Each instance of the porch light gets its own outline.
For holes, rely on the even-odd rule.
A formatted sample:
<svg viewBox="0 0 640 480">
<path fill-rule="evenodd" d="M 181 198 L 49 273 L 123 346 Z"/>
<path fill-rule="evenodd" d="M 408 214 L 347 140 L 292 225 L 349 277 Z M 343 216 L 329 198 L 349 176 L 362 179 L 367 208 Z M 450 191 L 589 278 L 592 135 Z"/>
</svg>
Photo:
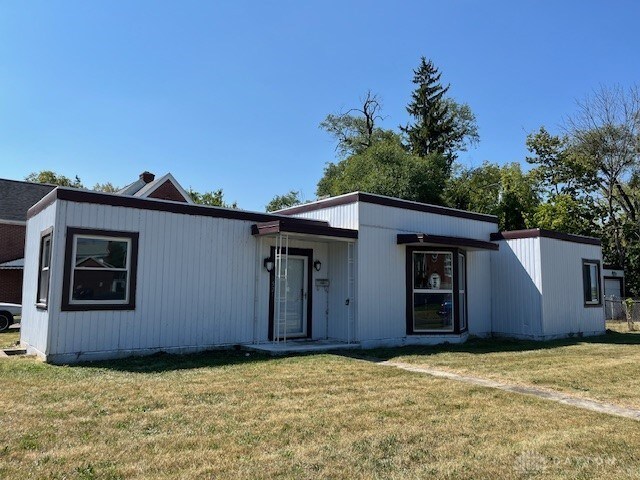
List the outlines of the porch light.
<svg viewBox="0 0 640 480">
<path fill-rule="evenodd" d="M 321 270 L 322 264 L 320 260 L 315 260 L 313 264 L 314 269 L 319 272 Z"/>
<path fill-rule="evenodd" d="M 273 271 L 274 267 L 274 262 L 272 258 L 270 257 L 268 257 L 264 259 L 264 266 L 266 270 L 270 273 Z"/>
</svg>

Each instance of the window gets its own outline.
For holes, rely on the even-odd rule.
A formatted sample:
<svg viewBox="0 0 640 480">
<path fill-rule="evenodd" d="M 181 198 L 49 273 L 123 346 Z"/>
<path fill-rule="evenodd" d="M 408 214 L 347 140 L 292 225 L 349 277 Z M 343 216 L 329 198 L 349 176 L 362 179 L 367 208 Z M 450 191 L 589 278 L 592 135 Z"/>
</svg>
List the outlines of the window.
<svg viewBox="0 0 640 480">
<path fill-rule="evenodd" d="M 458 282 L 459 315 L 459 326 L 461 331 L 466 330 L 467 326 L 467 316 L 466 293 L 466 259 L 464 254 L 458 253 L 458 259 L 459 263 L 458 270 L 459 281 Z"/>
<path fill-rule="evenodd" d="M 48 300 L 49 281 L 50 273 L 51 250 L 52 242 L 52 229 L 49 229 L 42 232 L 40 244 L 39 267 L 39 273 L 36 302 L 38 306 L 46 307 Z"/>
<path fill-rule="evenodd" d="M 454 298 L 453 293 L 453 275 L 448 275 L 453 256 L 451 252 L 421 252 L 413 252 L 413 331 L 418 332 L 441 331 L 453 331 L 454 327 L 453 320 L 454 316 L 453 311 Z"/>
<path fill-rule="evenodd" d="M 600 272 L 600 262 L 597 260 L 583 260 L 583 282 L 584 300 L 585 306 L 601 306 Z"/>
<path fill-rule="evenodd" d="M 135 287 L 138 234 L 129 232 L 109 232 L 94 230 L 68 228 L 65 273 L 65 283 L 63 303 L 63 310 L 98 310 L 135 309 Z"/>
<path fill-rule="evenodd" d="M 407 247 L 407 334 L 418 334 L 458 333 L 467 329 L 466 274 L 466 258 L 464 252 L 458 249 L 425 249 L 418 247 Z"/>
</svg>

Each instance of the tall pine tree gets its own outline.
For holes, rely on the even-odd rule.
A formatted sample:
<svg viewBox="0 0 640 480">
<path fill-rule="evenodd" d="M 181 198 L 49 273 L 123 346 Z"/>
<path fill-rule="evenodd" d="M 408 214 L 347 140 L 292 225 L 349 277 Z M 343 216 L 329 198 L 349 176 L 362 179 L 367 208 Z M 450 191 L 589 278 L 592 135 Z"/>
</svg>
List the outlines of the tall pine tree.
<svg viewBox="0 0 640 480">
<path fill-rule="evenodd" d="M 467 143 L 475 143 L 478 139 L 477 127 L 474 116 L 467 104 L 459 104 L 446 96 L 450 85 L 443 86 L 441 82 L 441 73 L 431 60 L 422 57 L 420 65 L 414 72 L 413 83 L 417 86 L 412 95 L 412 100 L 406 108 L 414 122 L 400 129 L 406 135 L 411 153 L 423 157 L 433 154 L 446 156 L 449 166 L 456 159 L 456 152 L 466 149 Z"/>
</svg>

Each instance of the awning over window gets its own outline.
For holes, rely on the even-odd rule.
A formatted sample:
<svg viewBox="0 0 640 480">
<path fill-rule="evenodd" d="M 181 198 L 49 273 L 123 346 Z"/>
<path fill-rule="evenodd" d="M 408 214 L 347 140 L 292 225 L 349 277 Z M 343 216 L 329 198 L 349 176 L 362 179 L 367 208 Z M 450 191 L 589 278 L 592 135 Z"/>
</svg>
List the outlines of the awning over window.
<svg viewBox="0 0 640 480">
<path fill-rule="evenodd" d="M 356 230 L 331 227 L 325 222 L 298 221 L 298 219 L 293 218 L 285 220 L 278 220 L 267 222 L 257 223 L 252 226 L 252 234 L 260 236 L 271 235 L 282 233 L 290 233 L 314 236 L 346 239 L 352 239 L 354 240 L 358 238 L 358 231 Z"/>
<path fill-rule="evenodd" d="M 444 236 L 421 233 L 413 233 L 409 234 L 397 234 L 397 244 L 402 245 L 439 245 L 457 247 L 469 249 L 498 250 L 500 246 L 496 243 L 475 239 L 462 237 Z"/>
</svg>

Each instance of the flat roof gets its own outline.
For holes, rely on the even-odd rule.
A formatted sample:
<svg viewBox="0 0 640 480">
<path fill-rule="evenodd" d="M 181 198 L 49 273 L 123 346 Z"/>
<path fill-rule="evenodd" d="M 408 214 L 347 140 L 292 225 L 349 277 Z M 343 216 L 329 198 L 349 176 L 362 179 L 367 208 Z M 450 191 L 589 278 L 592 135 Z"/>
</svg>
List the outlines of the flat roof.
<svg viewBox="0 0 640 480">
<path fill-rule="evenodd" d="M 27 218 L 31 218 L 46 208 L 58 199 L 72 202 L 123 207 L 145 210 L 160 211 L 171 213 L 259 222 L 267 222 L 277 220 L 292 220 L 292 217 L 269 213 L 262 213 L 230 208 L 201 205 L 150 198 L 138 197 L 61 187 L 57 187 L 27 211 Z M 329 227 L 329 223 L 325 221 L 299 218 L 294 220 L 298 224 Z"/>
<path fill-rule="evenodd" d="M 492 233 L 490 237 L 492 241 L 531 238 L 537 238 L 542 237 L 560 240 L 569 242 L 587 244 L 601 246 L 601 240 L 597 238 L 579 235 L 571 234 L 550 230 L 536 228 L 536 229 L 517 230 L 513 231 L 507 231 Z"/>
<path fill-rule="evenodd" d="M 331 197 L 280 210 L 274 213 L 286 215 L 291 215 L 302 213 L 343 205 L 361 202 L 410 210 L 481 221 L 498 224 L 498 220 L 497 216 L 468 211 L 447 207 L 411 201 L 387 196 L 361 192 L 354 192 L 338 196 Z"/>
</svg>

